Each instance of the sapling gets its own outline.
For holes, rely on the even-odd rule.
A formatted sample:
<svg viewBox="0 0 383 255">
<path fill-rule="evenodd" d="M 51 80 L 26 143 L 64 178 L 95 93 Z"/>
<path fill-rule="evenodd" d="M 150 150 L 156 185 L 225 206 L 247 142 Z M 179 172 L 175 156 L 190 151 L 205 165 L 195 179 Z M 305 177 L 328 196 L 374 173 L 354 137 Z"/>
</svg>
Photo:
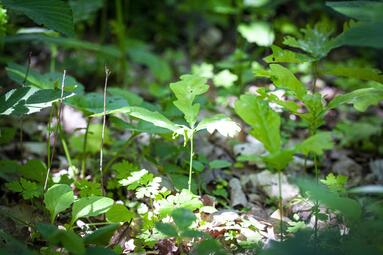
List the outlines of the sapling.
<svg viewBox="0 0 383 255">
<path fill-rule="evenodd" d="M 132 106 L 123 107 L 118 109 L 107 111 L 106 114 L 121 113 L 125 113 L 142 120 L 149 122 L 158 127 L 167 129 L 173 132 L 173 138 L 183 135 L 185 147 L 189 142 L 190 148 L 189 165 L 188 188 L 191 192 L 193 167 L 194 147 L 194 137 L 197 132 L 206 129 L 209 133 L 213 133 L 216 129 L 221 135 L 228 137 L 233 137 L 240 131 L 240 127 L 228 117 L 222 114 L 215 115 L 215 116 L 206 118 L 197 123 L 197 119 L 200 109 L 200 103 L 193 103 L 196 97 L 207 92 L 209 87 L 206 83 L 207 79 L 196 75 L 187 74 L 180 77 L 180 81 L 170 84 L 170 88 L 175 95 L 176 99 L 173 103 L 184 115 L 187 125 L 174 123 L 166 117 L 158 112 L 154 112 L 142 107 Z M 93 116 L 98 116 L 101 114 L 97 114 Z"/>
</svg>

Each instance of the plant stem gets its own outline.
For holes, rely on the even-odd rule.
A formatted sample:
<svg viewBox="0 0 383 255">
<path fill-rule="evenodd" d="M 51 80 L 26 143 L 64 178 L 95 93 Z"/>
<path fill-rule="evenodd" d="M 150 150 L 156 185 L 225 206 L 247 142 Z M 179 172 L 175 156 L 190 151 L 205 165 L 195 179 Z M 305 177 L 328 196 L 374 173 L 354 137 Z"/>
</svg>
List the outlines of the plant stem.
<svg viewBox="0 0 383 255">
<path fill-rule="evenodd" d="M 122 8 L 122 0 L 115 0 L 116 21 L 116 31 L 119 47 L 120 53 L 121 51 L 120 67 L 119 74 L 119 79 L 123 82 L 124 88 L 127 84 L 127 81 L 125 73 L 127 70 L 126 52 L 125 35 L 125 29 L 123 13 Z"/>
<path fill-rule="evenodd" d="M 81 172 L 81 176 L 80 176 L 82 179 L 85 178 L 86 171 L 86 167 L 87 153 L 86 155 L 87 144 L 89 129 L 90 124 L 91 120 L 91 117 L 88 117 L 87 120 L 86 128 L 84 136 L 83 147 L 82 163 Z"/>
<path fill-rule="evenodd" d="M 314 215 L 315 213 L 314 231 L 315 240 L 317 240 L 318 236 L 318 220 L 319 206 L 319 202 L 317 199 L 315 202 L 315 210 Z M 317 157 L 314 153 L 314 166 L 315 174 L 317 185 L 319 184 L 319 171 L 318 166 Z"/>
<path fill-rule="evenodd" d="M 66 70 L 64 70 L 62 79 L 61 88 L 61 94 L 57 110 L 58 112 L 57 117 L 58 115 L 56 127 L 54 134 L 54 144 L 53 144 L 51 156 L 48 168 L 47 167 L 47 172 L 44 185 L 44 190 L 48 189 L 47 188 L 48 181 L 52 163 L 54 155 L 55 148 L 57 139 L 57 132 L 59 131 L 59 127 L 61 123 L 62 102 L 63 101 L 64 91 L 65 84 Z"/>
<path fill-rule="evenodd" d="M 278 171 L 278 178 L 279 196 L 279 205 L 280 223 L 280 238 L 283 243 L 284 238 L 283 233 L 283 211 L 282 194 L 281 176 L 281 171 Z"/>
<path fill-rule="evenodd" d="M 105 132 L 106 116 L 106 95 L 108 80 L 110 74 L 110 70 L 105 66 L 105 75 L 104 94 L 103 116 L 103 120 L 101 138 L 100 159 L 100 164 L 99 171 L 100 169 L 101 189 L 104 196 L 105 194 L 104 184 L 103 175 L 103 155 L 104 137 Z"/>
<path fill-rule="evenodd" d="M 192 150 L 194 150 L 193 146 L 194 148 L 193 141 L 193 133 L 190 138 L 190 156 L 189 167 L 189 171 L 188 188 L 189 192 L 191 192 L 192 173 L 193 161 L 194 151 Z"/>
</svg>

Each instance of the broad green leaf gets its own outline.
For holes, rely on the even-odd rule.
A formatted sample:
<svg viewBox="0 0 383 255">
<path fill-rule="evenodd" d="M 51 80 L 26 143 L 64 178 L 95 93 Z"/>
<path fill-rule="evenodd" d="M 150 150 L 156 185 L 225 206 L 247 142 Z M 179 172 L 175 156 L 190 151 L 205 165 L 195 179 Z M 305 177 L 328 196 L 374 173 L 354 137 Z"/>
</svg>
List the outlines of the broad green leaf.
<svg viewBox="0 0 383 255">
<path fill-rule="evenodd" d="M 93 196 L 89 197 L 85 197 L 78 200 L 74 202 L 72 211 L 72 215 L 71 224 L 72 224 L 78 219 L 84 217 L 92 217 L 97 216 L 106 212 L 111 208 L 114 203 L 113 199 L 107 197 L 97 196 Z"/>
<path fill-rule="evenodd" d="M 276 62 L 283 63 L 297 63 L 297 64 L 314 61 L 313 60 L 313 59 L 308 56 L 308 55 L 300 53 L 298 53 L 288 50 L 283 49 L 275 45 L 270 46 L 272 50 L 272 54 L 268 56 L 263 59 L 266 63 L 278 63 Z"/>
<path fill-rule="evenodd" d="M 100 151 L 100 146 L 102 138 L 102 125 L 100 124 L 91 124 L 90 126 L 89 124 L 88 136 L 86 149 L 86 153 L 95 153 Z M 85 134 L 80 134 L 78 135 L 74 135 L 70 137 L 69 144 L 72 151 L 73 152 L 81 152 L 83 151 L 83 147 L 85 136 Z M 104 143 L 106 144 L 110 144 L 111 142 L 110 130 L 107 128 L 105 128 L 104 133 Z"/>
<path fill-rule="evenodd" d="M 346 197 L 341 197 L 336 193 L 331 192 L 327 189 L 321 185 L 316 184 L 316 182 L 304 179 L 299 179 L 297 182 L 298 186 L 305 192 L 306 192 L 313 201 L 317 200 L 321 203 L 325 205 L 329 208 L 336 211 L 340 211 L 345 218 L 351 221 L 358 220 L 361 216 L 362 211 L 361 207 L 357 201 Z"/>
<path fill-rule="evenodd" d="M 382 15 L 383 11 L 383 2 L 373 1 L 340 1 L 338 2 L 326 2 L 326 5 L 338 12 L 351 18 L 361 21 L 368 21 L 381 20 L 383 19 Z"/>
<path fill-rule="evenodd" d="M 216 130 L 222 135 L 226 137 L 234 137 L 240 130 L 240 129 L 239 125 L 223 114 L 219 114 L 212 117 L 209 117 L 202 120 L 198 125 L 196 129 L 196 131 L 207 129 L 207 131 L 211 134 Z"/>
<path fill-rule="evenodd" d="M 262 158 L 267 165 L 273 169 L 280 171 L 284 170 L 287 166 L 292 160 L 293 159 L 294 151 L 288 150 L 280 150 L 263 157 Z"/>
<path fill-rule="evenodd" d="M 196 219 L 196 217 L 192 211 L 188 209 L 184 208 L 178 208 L 174 210 L 171 215 L 177 227 L 182 231 L 183 231 L 189 227 Z"/>
<path fill-rule="evenodd" d="M 180 81 L 170 84 L 170 88 L 175 95 L 177 99 L 174 104 L 184 115 L 185 119 L 192 128 L 196 122 L 200 107 L 199 103 L 193 104 L 194 99 L 199 95 L 203 94 L 208 91 L 209 86 L 205 84 L 207 79 L 197 75 L 193 75 L 187 74 L 189 75 L 183 75 L 180 77 Z"/>
<path fill-rule="evenodd" d="M 27 0 L 29 1 L 21 0 L 2 0 L 2 2 L 6 7 L 24 14 L 30 18 L 38 24 L 42 24 L 47 27 L 56 31 L 70 36 L 74 36 L 74 27 L 73 22 L 72 11 L 68 3 L 61 0 Z"/>
<path fill-rule="evenodd" d="M 51 106 L 56 101 L 60 100 L 61 94 L 61 90 L 45 89 L 38 90 L 40 89 L 29 87 L 23 87 L 21 88 L 13 89 L 4 94 L 0 95 L 0 115 L 7 115 L 20 116 L 37 112 L 43 109 Z M 64 100 L 74 94 L 64 93 Z"/>
<path fill-rule="evenodd" d="M 275 36 L 275 35 L 269 23 L 260 21 L 256 21 L 249 24 L 241 24 L 238 26 L 238 30 L 241 35 L 250 43 L 255 43 L 260 46 L 264 46 L 266 47 L 270 46 L 274 42 Z"/>
<path fill-rule="evenodd" d="M 84 239 L 85 244 L 91 244 L 103 246 L 107 246 L 109 243 L 111 238 L 120 225 L 118 224 L 109 224 L 111 225 L 104 226 L 85 236 Z"/>
<path fill-rule="evenodd" d="M 285 37 L 283 43 L 288 46 L 295 48 L 298 48 L 308 53 L 313 57 L 317 59 L 320 59 L 324 57 L 334 48 L 338 47 L 337 41 L 331 38 L 331 36 L 334 31 L 334 25 L 327 20 L 323 20 L 312 26 L 308 26 L 304 29 L 301 30 L 301 34 L 296 38 L 289 36 Z"/>
<path fill-rule="evenodd" d="M 381 71 L 377 69 L 366 67 L 349 66 L 339 65 L 328 64 L 324 66 L 324 68 L 320 70 L 322 74 L 327 74 L 337 76 L 352 78 L 363 80 L 369 80 L 376 81 L 382 83 L 383 83 L 383 75 Z"/>
<path fill-rule="evenodd" d="M 130 106 L 138 106 L 142 104 L 143 102 L 143 98 L 132 92 L 131 92 L 128 90 L 116 87 L 111 87 L 109 88 L 108 89 L 108 93 L 116 97 L 122 97 L 127 101 Z"/>
<path fill-rule="evenodd" d="M 158 230 L 162 233 L 169 237 L 177 237 L 178 235 L 177 230 L 174 225 L 167 223 L 157 222 L 155 225 L 157 230 Z"/>
<path fill-rule="evenodd" d="M 375 105 L 379 103 L 379 102 L 383 100 L 383 88 L 364 88 L 362 89 L 358 89 L 346 94 L 336 96 L 334 99 L 330 101 L 328 105 L 328 109 L 332 109 L 344 104 L 348 103 L 353 104 L 354 108 L 359 111 L 364 111 L 371 105 Z"/>
<path fill-rule="evenodd" d="M 353 25 L 337 37 L 337 45 L 346 45 L 353 46 L 366 47 L 383 48 L 383 33 L 381 33 L 381 29 L 383 26 L 383 21 L 369 22 L 359 22 Z"/>
<path fill-rule="evenodd" d="M 307 155 L 310 153 L 314 153 L 317 155 L 322 155 L 326 149 L 327 150 L 332 149 L 334 145 L 332 139 L 331 133 L 329 132 L 320 132 L 310 137 L 305 140 L 300 144 L 298 144 L 295 148 L 296 151 L 305 155 Z"/>
<path fill-rule="evenodd" d="M 72 231 L 68 230 L 58 229 L 56 226 L 48 224 L 43 224 L 41 223 L 37 225 L 37 231 L 40 232 L 44 239 L 48 241 L 51 245 L 60 245 L 72 254 L 77 255 L 81 255 L 85 254 L 85 248 L 84 244 L 83 239 Z"/>
<path fill-rule="evenodd" d="M 235 110 L 238 115 L 248 124 L 253 128 L 250 132 L 251 136 L 252 135 L 264 144 L 265 148 L 271 153 L 279 151 L 281 146 L 280 131 L 280 125 L 281 121 L 280 116 L 269 107 L 268 103 L 256 96 L 250 95 L 242 95 L 239 100 L 236 101 L 235 106 Z"/>
<path fill-rule="evenodd" d="M 128 210 L 125 205 L 119 204 L 114 204 L 106 213 L 106 217 L 107 221 L 114 223 L 127 222 L 131 221 L 133 219 L 134 215 L 134 213 Z"/>
<path fill-rule="evenodd" d="M 270 70 L 267 72 L 261 73 L 257 73 L 256 76 L 261 77 L 268 77 L 273 81 L 274 85 L 278 87 L 279 88 L 288 90 L 294 93 L 298 99 L 302 100 L 305 95 L 306 95 L 307 91 L 305 87 L 295 76 L 290 70 L 278 64 L 271 64 L 270 66 Z"/>
<path fill-rule="evenodd" d="M 54 185 L 48 189 L 44 196 L 44 202 L 46 207 L 50 213 L 51 215 L 51 223 L 53 223 L 57 215 L 61 212 L 62 212 L 71 206 L 71 205 L 74 201 L 74 194 L 72 190 L 68 185 L 64 184 L 56 184 Z"/>
<path fill-rule="evenodd" d="M 209 163 L 209 168 L 214 169 L 218 169 L 227 168 L 231 166 L 232 164 L 232 163 L 226 160 L 214 160 L 210 162 Z"/>
</svg>

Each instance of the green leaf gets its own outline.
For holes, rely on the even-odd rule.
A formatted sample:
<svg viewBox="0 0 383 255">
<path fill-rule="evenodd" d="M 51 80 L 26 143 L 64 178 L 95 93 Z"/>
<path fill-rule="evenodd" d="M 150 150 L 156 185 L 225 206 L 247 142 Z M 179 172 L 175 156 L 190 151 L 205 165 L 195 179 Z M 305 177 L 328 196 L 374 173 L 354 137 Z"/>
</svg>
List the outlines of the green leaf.
<svg viewBox="0 0 383 255">
<path fill-rule="evenodd" d="M 186 230 L 196 219 L 196 217 L 192 211 L 188 209 L 184 208 L 178 208 L 174 210 L 171 215 L 177 227 L 182 231 Z"/>
<path fill-rule="evenodd" d="M 113 199 L 107 197 L 97 196 L 93 196 L 89 197 L 85 197 L 78 200 L 74 202 L 72 211 L 72 215 L 71 224 L 72 224 L 78 219 L 84 217 L 92 217 L 97 216 L 106 212 L 111 208 L 114 203 Z"/>
<path fill-rule="evenodd" d="M 69 3 L 73 12 L 73 19 L 75 23 L 79 22 L 80 21 L 85 21 L 90 19 L 99 9 L 103 7 L 104 0 L 94 0 L 90 1 L 86 0 L 70 0 Z"/>
<path fill-rule="evenodd" d="M 367 21 L 382 20 L 383 6 L 383 2 L 373 1 L 342 1 L 338 2 L 326 2 L 326 5 L 338 12 L 342 14 L 357 20 L 362 21 Z"/>
<path fill-rule="evenodd" d="M 114 204 L 106 213 L 106 217 L 107 221 L 114 223 L 126 222 L 130 222 L 133 218 L 134 217 L 134 213 L 128 210 L 125 205 L 119 204 Z"/>
<path fill-rule="evenodd" d="M 7 115 L 20 116 L 33 113 L 38 112 L 44 108 L 50 107 L 53 103 L 59 100 L 61 96 L 61 90 L 45 89 L 38 89 L 30 87 L 23 87 L 21 88 L 13 89 L 4 94 L 0 95 L 0 115 Z M 69 97 L 74 94 L 64 93 L 64 99 Z"/>
<path fill-rule="evenodd" d="M 324 179 L 320 180 L 320 182 L 326 185 L 330 191 L 342 193 L 346 192 L 345 186 L 347 182 L 348 177 L 340 175 L 336 176 L 332 173 L 331 173 L 326 176 L 326 179 Z"/>
<path fill-rule="evenodd" d="M 100 228 L 93 232 L 85 236 L 84 239 L 85 244 L 92 244 L 106 246 L 109 244 L 111 238 L 114 233 L 118 228 L 121 225 L 117 224 L 111 224 Z"/>
<path fill-rule="evenodd" d="M 15 192 L 21 193 L 23 197 L 25 200 L 34 198 L 35 197 L 37 198 L 41 196 L 43 192 L 43 187 L 37 183 L 36 182 L 32 182 L 26 179 L 22 178 L 21 177 L 19 181 L 13 181 L 9 183 L 6 184 L 6 187 L 12 191 Z"/>
<path fill-rule="evenodd" d="M 378 104 L 382 99 L 383 101 L 383 88 L 364 88 L 362 89 L 358 89 L 351 92 L 343 95 L 339 95 L 329 102 L 328 106 L 328 109 L 332 109 L 344 104 L 348 103 L 353 104 L 354 108 L 359 111 L 365 111 L 370 105 L 374 105 Z"/>
<path fill-rule="evenodd" d="M 175 95 L 177 99 L 174 104 L 184 115 L 185 120 L 187 121 L 190 127 L 194 127 L 195 122 L 196 122 L 200 107 L 199 103 L 193 104 L 194 99 L 199 95 L 203 94 L 208 91 L 209 86 L 205 84 L 207 79 L 197 75 L 193 75 L 187 74 L 189 75 L 182 75 L 180 78 L 181 80 L 175 83 L 170 83 L 170 88 Z"/>
<path fill-rule="evenodd" d="M 87 143 L 86 152 L 89 153 L 93 154 L 99 151 L 100 151 L 100 147 L 102 136 L 101 137 L 102 129 L 102 125 L 100 124 L 92 124 L 89 126 Z M 85 137 L 85 134 L 81 134 L 79 135 L 75 135 L 71 136 L 69 141 L 70 147 L 71 148 L 73 152 L 82 152 L 83 145 Z M 104 133 L 104 142 L 105 144 L 109 144 L 111 143 L 111 139 L 110 132 L 108 128 L 105 128 Z"/>
<path fill-rule="evenodd" d="M 369 80 L 376 81 L 382 83 L 383 83 L 383 75 L 381 71 L 377 69 L 367 67 L 347 66 L 341 65 L 327 64 L 320 70 L 322 74 L 327 74 L 337 76 L 352 78 L 363 80 Z"/>
<path fill-rule="evenodd" d="M 117 96 L 122 97 L 127 101 L 130 106 L 138 106 L 142 104 L 143 102 L 143 98 L 132 92 L 128 91 L 128 90 L 116 87 L 110 87 L 112 88 L 108 88 L 108 94 L 109 92 L 112 96 L 119 97 Z"/>
<path fill-rule="evenodd" d="M 38 24 L 42 24 L 49 28 L 69 36 L 74 36 L 74 27 L 73 22 L 72 11 L 68 3 L 61 0 L 30 0 L 26 1 L 22 0 L 2 0 L 2 2 L 6 7 L 24 14 L 30 18 Z"/>
<path fill-rule="evenodd" d="M 198 125 L 195 132 L 205 129 L 211 134 L 216 130 L 222 135 L 226 137 L 234 137 L 240 130 L 240 126 L 239 128 L 238 124 L 233 121 L 228 117 L 227 117 L 223 114 L 219 114 L 212 117 L 209 117 L 202 120 Z"/>
<path fill-rule="evenodd" d="M 44 202 L 46 207 L 50 213 L 51 215 L 51 222 L 52 224 L 54 220 L 59 213 L 62 212 L 71 206 L 71 205 L 74 201 L 74 194 L 72 190 L 68 185 L 64 184 L 56 184 L 54 185 L 48 189 L 44 196 Z"/>
<path fill-rule="evenodd" d="M 162 233 L 169 237 L 177 237 L 178 235 L 177 231 L 174 225 L 168 223 L 164 223 L 158 222 L 155 225 L 156 229 Z"/>
<path fill-rule="evenodd" d="M 230 72 L 230 70 L 226 69 L 213 76 L 213 82 L 216 87 L 221 87 L 228 88 L 234 85 L 235 81 L 239 80 L 238 79 L 238 76 Z"/>
<path fill-rule="evenodd" d="M 278 171 L 281 171 L 286 168 L 288 164 L 292 161 L 294 153 L 294 151 L 288 150 L 279 150 L 279 151 L 272 153 L 262 158 L 269 167 Z"/>
<path fill-rule="evenodd" d="M 241 35 L 250 43 L 255 43 L 260 46 L 264 46 L 266 47 L 270 46 L 274 42 L 275 36 L 275 35 L 269 23 L 260 21 L 256 21 L 249 24 L 241 24 L 238 26 L 238 30 Z"/>
<path fill-rule="evenodd" d="M 331 133 L 329 132 L 320 132 L 308 138 L 300 144 L 298 144 L 295 148 L 296 151 L 305 155 L 307 155 L 310 153 L 314 153 L 317 155 L 322 155 L 326 149 L 327 150 L 332 149 L 334 145 L 332 139 Z"/>
<path fill-rule="evenodd" d="M 307 55 L 305 54 L 298 53 L 288 50 L 283 49 L 275 45 L 270 46 L 272 50 L 272 54 L 268 56 L 263 59 L 266 63 L 278 63 L 276 62 L 283 63 L 294 63 L 298 64 L 313 61 L 313 59 Z"/>
<path fill-rule="evenodd" d="M 230 254 L 226 252 L 222 246 L 217 240 L 212 239 L 208 239 L 202 241 L 193 249 L 192 254 L 208 254 L 221 255 L 225 255 Z"/>
<path fill-rule="evenodd" d="M 176 195 L 170 195 L 165 199 L 164 199 L 157 201 L 159 203 L 160 213 L 160 217 L 164 217 L 171 214 L 174 209 L 179 208 L 186 208 L 192 211 L 202 207 L 203 205 L 199 197 L 195 195 L 189 191 L 185 189 L 184 189 L 179 193 L 174 194 Z"/>
<path fill-rule="evenodd" d="M 238 115 L 248 124 L 253 128 L 250 132 L 251 136 L 252 135 L 264 144 L 265 148 L 271 153 L 279 151 L 281 146 L 280 131 L 280 125 L 281 121 L 280 116 L 269 107 L 268 103 L 256 96 L 250 95 L 242 95 L 239 100 L 236 101 L 235 106 L 235 110 Z"/>
<path fill-rule="evenodd" d="M 227 168 L 231 166 L 232 164 L 232 163 L 226 160 L 214 160 L 210 162 L 209 163 L 209 167 L 212 169 L 218 169 Z"/>
</svg>

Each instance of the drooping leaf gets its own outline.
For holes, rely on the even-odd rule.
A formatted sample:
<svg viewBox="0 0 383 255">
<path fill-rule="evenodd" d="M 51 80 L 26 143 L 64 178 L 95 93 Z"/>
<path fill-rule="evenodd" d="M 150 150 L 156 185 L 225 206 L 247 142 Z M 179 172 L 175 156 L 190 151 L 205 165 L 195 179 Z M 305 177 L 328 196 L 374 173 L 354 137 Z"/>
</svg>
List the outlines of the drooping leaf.
<svg viewBox="0 0 383 255">
<path fill-rule="evenodd" d="M 251 136 L 252 135 L 264 144 L 265 148 L 271 153 L 275 152 L 280 150 L 281 145 L 280 134 L 280 122 L 281 124 L 280 116 L 269 107 L 268 103 L 256 96 L 250 95 L 242 95 L 239 100 L 236 101 L 235 106 L 235 110 L 238 115 L 248 124 L 253 128 L 250 132 Z"/>
<path fill-rule="evenodd" d="M 329 103 L 327 107 L 328 109 L 332 109 L 346 103 L 353 104 L 354 108 L 359 111 L 364 111 L 371 105 L 375 105 L 379 103 L 379 102 L 383 100 L 383 88 L 365 88 L 361 89 L 358 89 L 346 94 L 337 96 L 332 100 Z"/>
<path fill-rule="evenodd" d="M 266 72 L 260 73 L 256 73 L 256 76 L 261 77 L 266 77 L 270 78 L 273 82 L 275 86 L 279 88 L 288 90 L 294 93 L 297 98 L 301 100 L 302 100 L 305 95 L 306 95 L 307 91 L 305 87 L 295 76 L 290 70 L 278 64 L 271 64 L 270 66 L 270 70 Z"/>
<path fill-rule="evenodd" d="M 113 199 L 107 197 L 97 196 L 93 196 L 89 197 L 85 197 L 78 200 L 74 202 L 72 212 L 72 217 L 71 221 L 72 225 L 77 219 L 84 217 L 92 217 L 97 216 L 106 212 L 111 208 L 114 202 Z"/>
<path fill-rule="evenodd" d="M 323 74 L 327 74 L 337 76 L 352 78 L 363 80 L 369 80 L 376 81 L 382 83 L 383 83 L 383 75 L 381 71 L 377 69 L 367 67 L 349 66 L 340 65 L 326 64 L 322 70 L 320 70 Z"/>
<path fill-rule="evenodd" d="M 207 129 L 207 131 L 211 134 L 216 130 L 222 135 L 226 137 L 234 137 L 240 130 L 240 126 L 239 128 L 238 124 L 233 121 L 228 117 L 227 117 L 223 114 L 219 114 L 212 117 L 209 117 L 202 120 L 198 125 L 196 129 L 196 131 Z"/>
<path fill-rule="evenodd" d="M 73 22 L 72 11 L 68 3 L 61 0 L 30 0 L 26 1 L 22 0 L 2 0 L 2 2 L 6 7 L 24 14 L 30 18 L 38 24 L 42 24 L 47 27 L 54 30 L 72 37 L 74 34 L 74 27 Z"/>
<path fill-rule="evenodd" d="M 197 218 L 191 210 L 184 208 L 178 208 L 174 210 L 171 215 L 177 227 L 182 231 L 186 230 Z"/>
<path fill-rule="evenodd" d="M 52 224 L 54 220 L 59 213 L 62 212 L 71 206 L 71 205 L 74 201 L 74 194 L 72 190 L 68 185 L 64 184 L 56 184 L 54 185 L 48 189 L 44 196 L 44 202 L 46 207 L 50 213 L 51 215 L 51 222 Z"/>
<path fill-rule="evenodd" d="M 60 100 L 61 94 L 61 90 L 45 89 L 40 89 L 29 87 L 20 87 L 22 88 L 13 89 L 4 94 L 0 95 L 0 115 L 6 115 L 21 116 L 27 114 L 31 114 L 39 111 L 43 109 L 51 106 L 56 101 Z M 71 93 L 64 93 L 63 99 L 67 98 L 74 95 Z"/>
<path fill-rule="evenodd" d="M 295 148 L 296 151 L 305 155 L 307 155 L 310 153 L 314 153 L 317 155 L 322 155 L 326 149 L 327 150 L 332 149 L 334 145 L 332 139 L 331 133 L 329 132 L 320 132 L 310 137 L 305 140 L 300 144 L 298 144 Z"/>
<path fill-rule="evenodd" d="M 114 223 L 127 222 L 131 221 L 133 219 L 134 215 L 134 213 L 128 210 L 125 205 L 119 204 L 114 204 L 106 213 L 106 217 L 107 221 Z"/>
<path fill-rule="evenodd" d="M 283 49 L 275 45 L 270 46 L 272 50 L 272 54 L 264 58 L 263 60 L 268 63 L 297 63 L 297 64 L 314 61 L 314 60 L 307 55 Z"/>
<path fill-rule="evenodd" d="M 199 95 L 203 94 L 208 91 L 209 86 L 205 84 L 207 79 L 197 75 L 193 75 L 187 74 L 189 75 L 184 75 L 180 77 L 180 81 L 170 84 L 170 88 L 175 95 L 177 99 L 174 103 L 177 108 L 184 114 L 185 119 L 191 127 L 194 127 L 200 107 L 199 103 L 193 104 L 194 99 Z"/>
</svg>

